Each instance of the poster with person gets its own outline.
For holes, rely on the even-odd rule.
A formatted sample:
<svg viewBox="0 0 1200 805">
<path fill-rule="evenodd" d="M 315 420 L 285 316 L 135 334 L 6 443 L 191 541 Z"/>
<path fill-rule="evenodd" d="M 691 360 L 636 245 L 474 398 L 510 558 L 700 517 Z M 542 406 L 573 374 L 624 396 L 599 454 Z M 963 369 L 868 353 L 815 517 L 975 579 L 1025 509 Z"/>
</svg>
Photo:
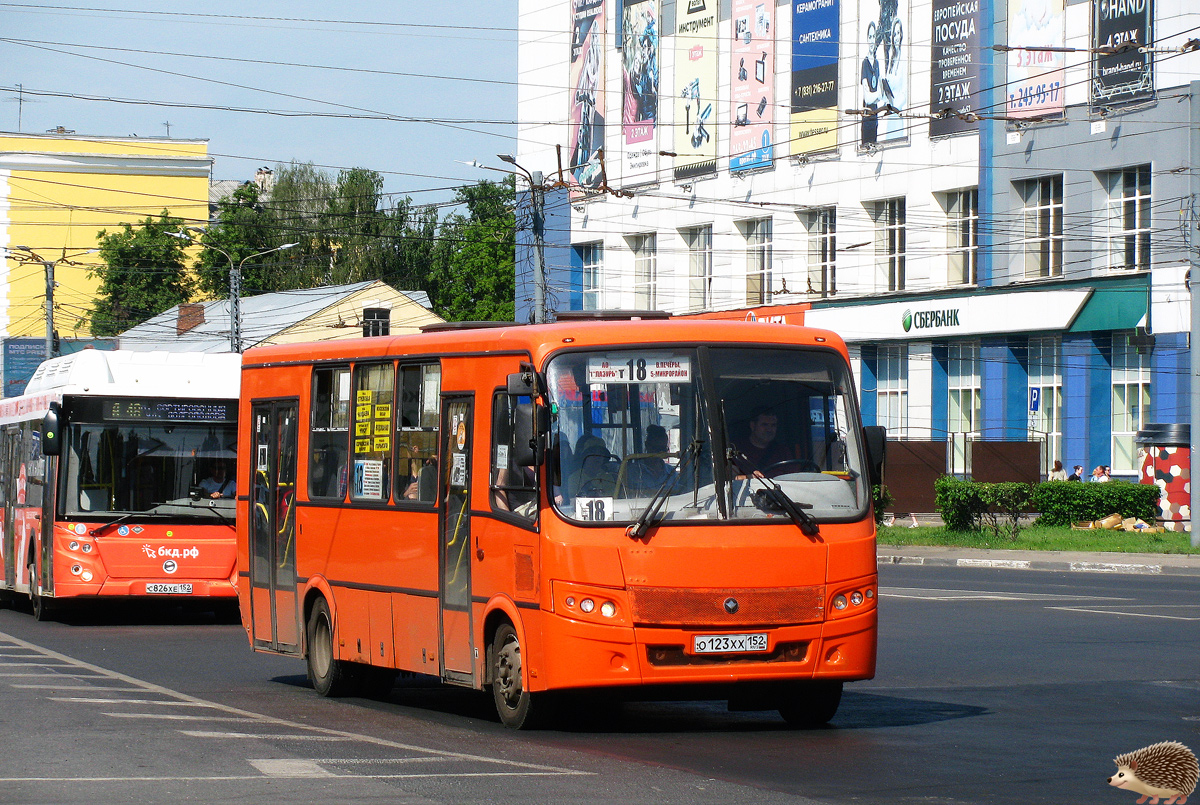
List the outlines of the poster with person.
<svg viewBox="0 0 1200 805">
<path fill-rule="evenodd" d="M 657 169 L 657 132 L 659 97 L 659 0 L 624 0 L 622 25 L 622 49 L 623 96 L 622 127 L 624 146 L 622 183 L 628 186 L 655 182 Z"/>
</svg>

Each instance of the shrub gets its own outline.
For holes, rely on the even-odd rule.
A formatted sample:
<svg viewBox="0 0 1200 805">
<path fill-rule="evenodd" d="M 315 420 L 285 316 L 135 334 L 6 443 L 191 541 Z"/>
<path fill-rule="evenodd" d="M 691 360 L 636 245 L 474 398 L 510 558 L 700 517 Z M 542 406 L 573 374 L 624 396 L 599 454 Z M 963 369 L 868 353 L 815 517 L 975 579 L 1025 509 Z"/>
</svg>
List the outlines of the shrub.
<svg viewBox="0 0 1200 805">
<path fill-rule="evenodd" d="M 880 484 L 872 486 L 872 495 L 874 515 L 875 521 L 877 525 L 882 524 L 884 519 L 886 509 L 893 503 L 894 499 L 886 485 Z"/>
<path fill-rule="evenodd" d="M 1020 528 L 1020 516 L 1029 509 L 1032 492 L 1031 485 L 1017 482 L 989 483 L 960 480 L 946 475 L 935 481 L 935 500 L 940 514 L 948 529 L 958 531 L 977 531 L 986 528 L 997 538 L 1015 540 Z"/>
<path fill-rule="evenodd" d="M 1020 516 L 1028 511 L 1033 489 L 1030 484 L 1018 482 L 1002 482 L 1000 483 L 978 483 L 980 497 L 986 508 L 982 515 L 983 523 L 997 539 L 1004 538 L 1015 541 L 1020 530 Z"/>
<path fill-rule="evenodd" d="M 1136 517 L 1151 522 L 1158 516 L 1157 507 L 1161 490 L 1155 485 L 1113 481 L 1106 483 L 1089 483 L 1050 481 L 1039 484 L 1034 490 L 1031 503 L 1034 510 L 1040 513 L 1038 525 L 1067 526 L 1075 522 L 1101 519 L 1113 513 L 1119 513 L 1123 518 Z"/>
<path fill-rule="evenodd" d="M 956 531 L 970 531 L 979 529 L 986 505 L 980 496 L 977 484 L 947 476 L 942 476 L 935 481 L 935 504 L 947 528 Z"/>
</svg>

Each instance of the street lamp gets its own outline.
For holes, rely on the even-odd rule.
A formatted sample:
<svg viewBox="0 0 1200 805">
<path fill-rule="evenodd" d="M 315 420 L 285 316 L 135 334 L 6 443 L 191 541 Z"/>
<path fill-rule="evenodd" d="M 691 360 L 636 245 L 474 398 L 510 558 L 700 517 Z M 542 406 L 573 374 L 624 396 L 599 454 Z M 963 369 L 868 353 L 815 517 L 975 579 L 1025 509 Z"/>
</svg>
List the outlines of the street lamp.
<svg viewBox="0 0 1200 805">
<path fill-rule="evenodd" d="M 288 243 L 252 254 L 235 263 L 234 258 L 225 250 L 210 243 L 199 243 L 204 247 L 221 253 L 229 261 L 230 269 L 230 351 L 237 353 L 242 352 L 240 330 L 240 308 L 242 268 L 249 260 L 278 251 L 289 249 L 299 245 L 298 243 Z M 170 236 L 196 243 L 190 232 L 203 232 L 204 230 L 193 227 L 185 227 L 184 231 L 176 233 L 166 233 Z"/>
<path fill-rule="evenodd" d="M 519 165 L 511 154 L 498 154 L 498 159 L 515 167 L 529 183 L 533 216 L 533 230 L 535 249 L 534 280 L 534 323 L 545 323 L 547 319 L 545 283 L 544 234 L 544 212 L 543 193 L 545 188 L 543 172 L 539 171 L 531 172 Z M 473 161 L 467 164 L 473 167 L 513 174 L 509 170 L 490 167 Z"/>
<path fill-rule="evenodd" d="M 90 249 L 69 256 L 64 253 L 58 260 L 50 261 L 42 258 L 28 246 L 18 245 L 7 247 L 9 252 L 24 252 L 24 255 L 13 255 L 14 259 L 22 263 L 39 263 L 44 267 L 45 273 L 46 353 L 46 359 L 54 358 L 54 289 L 55 285 L 54 272 L 55 266 L 60 263 L 75 265 L 71 258 L 93 253 L 98 250 Z"/>
</svg>

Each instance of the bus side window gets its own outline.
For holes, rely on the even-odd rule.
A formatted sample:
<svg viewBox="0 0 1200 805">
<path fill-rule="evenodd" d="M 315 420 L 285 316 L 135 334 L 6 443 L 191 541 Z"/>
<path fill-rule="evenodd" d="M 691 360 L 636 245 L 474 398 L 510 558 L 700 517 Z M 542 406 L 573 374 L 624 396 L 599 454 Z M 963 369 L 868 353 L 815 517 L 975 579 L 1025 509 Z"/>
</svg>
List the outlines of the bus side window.
<svg viewBox="0 0 1200 805">
<path fill-rule="evenodd" d="M 536 519 L 538 494 L 536 468 L 516 466 L 513 461 L 516 453 L 514 440 L 517 432 L 516 417 L 533 417 L 532 404 L 528 397 L 514 397 L 504 392 L 498 392 L 493 396 L 492 419 L 492 435 L 490 483 L 493 510 L 512 512 L 528 520 Z"/>
<path fill-rule="evenodd" d="M 436 502 L 438 481 L 437 456 L 440 409 L 440 364 L 432 364 L 402 365 L 399 371 L 399 391 L 395 425 L 396 457 L 395 464 L 397 499 L 425 503 Z"/>
<path fill-rule="evenodd" d="M 350 371 L 348 366 L 314 369 L 312 398 L 310 452 L 308 486 L 310 498 L 344 499 L 347 489 L 347 456 L 350 416 Z"/>
</svg>

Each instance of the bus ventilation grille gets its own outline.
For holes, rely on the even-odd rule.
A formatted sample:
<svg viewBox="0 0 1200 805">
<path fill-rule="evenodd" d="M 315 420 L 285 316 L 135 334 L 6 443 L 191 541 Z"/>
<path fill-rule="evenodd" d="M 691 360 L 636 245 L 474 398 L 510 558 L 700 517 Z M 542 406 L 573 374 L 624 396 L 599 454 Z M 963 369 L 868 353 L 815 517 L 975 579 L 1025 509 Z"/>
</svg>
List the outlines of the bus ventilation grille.
<svg viewBox="0 0 1200 805">
<path fill-rule="evenodd" d="M 718 626 L 782 625 L 821 621 L 824 610 L 825 587 L 821 585 L 770 589 L 744 588 L 692 589 L 634 587 L 629 589 L 634 623 L 640 625 Z M 729 600 L 736 602 L 736 607 L 726 605 Z"/>
</svg>

